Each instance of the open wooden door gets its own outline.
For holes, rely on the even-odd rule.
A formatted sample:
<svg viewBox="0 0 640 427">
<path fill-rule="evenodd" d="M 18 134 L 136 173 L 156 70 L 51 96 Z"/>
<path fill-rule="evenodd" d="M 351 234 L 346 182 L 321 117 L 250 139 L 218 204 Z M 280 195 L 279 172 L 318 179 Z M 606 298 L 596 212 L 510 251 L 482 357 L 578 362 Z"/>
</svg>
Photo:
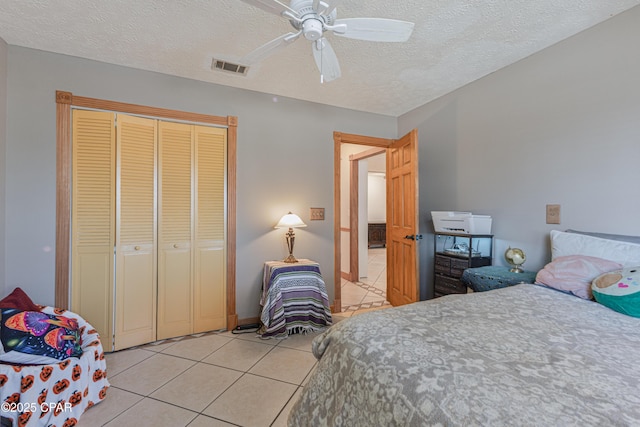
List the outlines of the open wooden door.
<svg viewBox="0 0 640 427">
<path fill-rule="evenodd" d="M 417 129 L 411 132 L 392 143 L 388 150 L 387 157 L 387 298 L 393 306 L 397 306 L 419 301 L 418 278 L 418 239 L 417 233 L 418 215 L 418 174 Z"/>
</svg>

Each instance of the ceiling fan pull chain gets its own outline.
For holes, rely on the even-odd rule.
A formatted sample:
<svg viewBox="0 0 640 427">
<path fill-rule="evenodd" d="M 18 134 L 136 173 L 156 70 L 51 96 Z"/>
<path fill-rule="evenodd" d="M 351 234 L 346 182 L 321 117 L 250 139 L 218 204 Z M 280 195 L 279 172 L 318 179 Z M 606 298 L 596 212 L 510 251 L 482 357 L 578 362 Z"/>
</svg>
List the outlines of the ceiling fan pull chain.
<svg viewBox="0 0 640 427">
<path fill-rule="evenodd" d="M 321 51 L 320 62 L 320 83 L 322 84 L 324 83 L 323 66 L 323 57 L 324 57 L 323 53 L 323 49 L 324 45 L 322 42 L 322 38 L 316 41 L 317 45 L 316 47 L 319 47 L 320 53 Z"/>
</svg>

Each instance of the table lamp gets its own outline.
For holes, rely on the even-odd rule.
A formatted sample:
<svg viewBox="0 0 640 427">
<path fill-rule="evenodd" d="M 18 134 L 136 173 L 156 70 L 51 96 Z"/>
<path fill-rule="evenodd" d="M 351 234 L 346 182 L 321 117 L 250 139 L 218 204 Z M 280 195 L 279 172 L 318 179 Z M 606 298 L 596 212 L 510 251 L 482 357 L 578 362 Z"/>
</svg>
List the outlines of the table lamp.
<svg viewBox="0 0 640 427">
<path fill-rule="evenodd" d="M 293 228 L 298 227 L 306 227 L 306 225 L 300 218 L 300 217 L 290 212 L 283 216 L 274 228 L 288 228 L 288 232 L 286 234 L 286 238 L 289 255 L 283 261 L 287 263 L 294 263 L 299 261 L 293 256 L 293 250 L 294 246 L 295 236 Z"/>
</svg>

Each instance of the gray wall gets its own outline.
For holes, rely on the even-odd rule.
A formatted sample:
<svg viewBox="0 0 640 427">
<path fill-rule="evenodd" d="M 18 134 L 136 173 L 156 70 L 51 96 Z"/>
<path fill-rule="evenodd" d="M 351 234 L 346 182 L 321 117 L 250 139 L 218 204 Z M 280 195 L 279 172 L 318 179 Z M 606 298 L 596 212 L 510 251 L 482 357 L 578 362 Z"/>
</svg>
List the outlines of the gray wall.
<svg viewBox="0 0 640 427">
<path fill-rule="evenodd" d="M 496 263 L 504 265 L 503 254 L 508 245 L 523 248 L 529 257 L 524 267 L 534 270 L 541 268 L 550 258 L 548 235 L 550 230 L 568 228 L 640 235 L 640 189 L 640 52 L 636 46 L 640 37 L 640 7 L 636 7 L 603 23 L 464 87 L 400 117 L 398 123 L 400 135 L 417 126 L 420 140 L 420 203 L 424 230 L 432 231 L 429 214 L 430 210 L 469 210 L 475 213 L 492 215 Z M 549 225 L 545 223 L 545 204 L 561 204 L 561 225 Z M 432 235 L 422 244 L 426 255 L 432 252 Z M 425 262 L 427 278 L 431 281 L 432 272 Z"/>
<path fill-rule="evenodd" d="M 7 90 L 7 65 L 8 47 L 4 40 L 0 38 L 0 295 L 4 295 L 8 293 L 5 289 L 5 231 L 6 227 L 5 220 L 5 205 L 6 167 L 5 162 L 6 140 Z"/>
<path fill-rule="evenodd" d="M 318 259 L 333 298 L 333 151 L 332 134 L 333 130 L 382 137 L 396 137 L 418 127 L 420 146 L 420 232 L 426 235 L 421 245 L 421 296 L 429 297 L 432 278 L 432 237 L 430 210 L 467 210 L 494 216 L 495 260 L 500 265 L 507 245 L 522 247 L 528 254 L 527 269 L 539 269 L 549 260 L 548 231 L 571 228 L 640 235 L 638 184 L 640 151 L 640 54 L 635 44 L 640 37 L 640 6 L 588 30 L 395 119 L 282 98 L 275 103 L 272 96 L 11 46 L 0 44 L 0 162 L 6 145 L 5 174 L 0 175 L 0 192 L 6 189 L 5 211 L 0 211 L 0 261 L 0 275 L 5 281 L 5 293 L 20 284 L 40 303 L 53 304 L 55 184 L 55 90 L 67 90 L 79 95 L 219 115 L 239 116 L 238 161 L 238 260 L 237 283 L 238 314 L 241 318 L 257 316 L 262 261 L 284 257 L 286 250 L 282 231 L 272 228 L 282 214 L 291 209 L 307 221 L 309 207 L 326 207 L 326 220 L 296 231 L 296 256 Z M 562 204 L 562 223 L 557 226 L 545 224 L 545 204 Z M 6 97 L 2 92 L 4 81 L 8 81 Z M 2 109 L 9 104 L 6 121 Z"/>
<path fill-rule="evenodd" d="M 390 138 L 396 135 L 396 119 L 285 98 L 275 99 L 270 95 L 158 74 L 14 46 L 8 46 L 8 110 L 6 152 L 6 248 L 6 290 L 20 285 L 40 304 L 54 304 L 55 184 L 55 90 L 69 91 L 77 95 L 222 116 L 238 116 L 237 245 L 237 311 L 240 319 L 259 315 L 259 298 L 263 263 L 267 260 L 284 258 L 287 253 L 283 230 L 273 228 L 281 216 L 290 210 L 300 215 L 309 227 L 296 230 L 295 256 L 319 261 L 333 301 L 333 130 Z M 325 207 L 325 221 L 309 221 L 309 207 Z"/>
</svg>

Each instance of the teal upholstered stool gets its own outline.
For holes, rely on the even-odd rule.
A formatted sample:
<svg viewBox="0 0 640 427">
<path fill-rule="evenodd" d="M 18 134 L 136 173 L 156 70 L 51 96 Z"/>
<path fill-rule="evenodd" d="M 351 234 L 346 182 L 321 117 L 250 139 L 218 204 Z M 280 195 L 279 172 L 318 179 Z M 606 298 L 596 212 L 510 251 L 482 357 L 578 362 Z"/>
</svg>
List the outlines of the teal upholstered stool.
<svg viewBox="0 0 640 427">
<path fill-rule="evenodd" d="M 471 288 L 474 292 L 479 292 L 502 288 L 522 283 L 534 283 L 537 272 L 526 271 L 519 273 L 514 273 L 510 272 L 508 267 L 498 266 L 483 266 L 485 267 L 469 268 L 464 271 L 461 280 L 466 286 Z"/>
</svg>

